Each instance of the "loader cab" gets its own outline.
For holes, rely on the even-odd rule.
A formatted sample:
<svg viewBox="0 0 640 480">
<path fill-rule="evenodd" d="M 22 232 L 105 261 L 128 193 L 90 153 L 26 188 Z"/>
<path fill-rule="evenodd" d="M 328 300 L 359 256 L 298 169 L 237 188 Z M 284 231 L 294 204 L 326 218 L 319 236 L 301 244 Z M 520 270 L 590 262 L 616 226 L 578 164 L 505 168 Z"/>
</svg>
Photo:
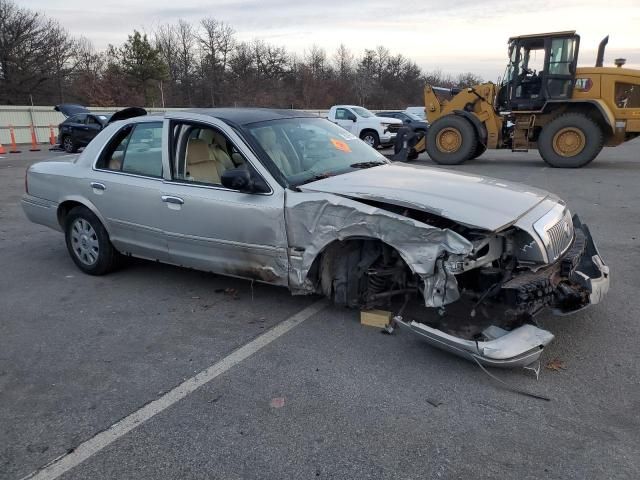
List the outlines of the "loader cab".
<svg viewBox="0 0 640 480">
<path fill-rule="evenodd" d="M 498 96 L 498 105 L 502 111 L 515 111 L 540 110 L 548 100 L 566 100 L 571 98 L 575 79 L 580 37 L 574 31 L 513 37 L 509 39 L 509 62 Z"/>
</svg>

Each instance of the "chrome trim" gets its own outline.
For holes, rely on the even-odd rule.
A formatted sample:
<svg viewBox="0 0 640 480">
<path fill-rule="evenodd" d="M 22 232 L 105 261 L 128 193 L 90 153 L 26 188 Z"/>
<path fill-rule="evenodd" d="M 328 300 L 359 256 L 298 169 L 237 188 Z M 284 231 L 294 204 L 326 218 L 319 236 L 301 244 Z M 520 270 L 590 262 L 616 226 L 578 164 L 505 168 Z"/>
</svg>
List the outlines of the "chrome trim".
<svg viewBox="0 0 640 480">
<path fill-rule="evenodd" d="M 548 263 L 554 262 L 563 254 L 568 250 L 572 243 L 575 235 L 570 211 L 563 204 L 558 204 L 533 224 L 533 227 L 545 247 Z"/>
<path fill-rule="evenodd" d="M 180 205 L 184 204 L 184 200 L 183 199 L 179 197 L 166 195 L 162 195 L 161 198 L 162 201 L 167 203 L 171 203 Z"/>
</svg>

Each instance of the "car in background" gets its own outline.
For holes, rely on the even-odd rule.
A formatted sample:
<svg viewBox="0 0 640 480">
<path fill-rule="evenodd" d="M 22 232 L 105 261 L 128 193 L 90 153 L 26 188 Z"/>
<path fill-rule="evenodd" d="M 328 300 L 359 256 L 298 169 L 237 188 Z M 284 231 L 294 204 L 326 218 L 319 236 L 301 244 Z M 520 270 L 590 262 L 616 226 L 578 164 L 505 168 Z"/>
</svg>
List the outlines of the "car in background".
<svg viewBox="0 0 640 480">
<path fill-rule="evenodd" d="M 363 107 L 351 105 L 335 105 L 330 108 L 327 119 L 340 126 L 372 147 L 377 148 L 380 146 L 388 146 L 394 143 L 398 131 L 402 125 L 402 121 L 394 118 L 387 118 L 376 116 L 374 113 Z"/>
<path fill-rule="evenodd" d="M 75 153 L 81 147 L 88 145 L 91 140 L 108 124 L 111 116 L 110 114 L 92 113 L 84 106 L 72 104 L 62 104 L 54 107 L 54 110 L 58 111 L 67 117 L 58 127 L 59 132 L 58 139 L 59 146 L 69 153 Z"/>
<path fill-rule="evenodd" d="M 421 120 L 426 121 L 426 117 L 425 108 L 424 106 L 411 106 L 413 107 L 408 107 L 403 111 L 406 113 L 412 114 L 420 118 Z"/>
<path fill-rule="evenodd" d="M 375 113 L 378 116 L 388 118 L 394 118 L 402 121 L 406 125 L 410 125 L 415 132 L 419 132 L 426 133 L 429 127 L 428 123 L 416 115 L 402 111 L 384 111 Z"/>
</svg>

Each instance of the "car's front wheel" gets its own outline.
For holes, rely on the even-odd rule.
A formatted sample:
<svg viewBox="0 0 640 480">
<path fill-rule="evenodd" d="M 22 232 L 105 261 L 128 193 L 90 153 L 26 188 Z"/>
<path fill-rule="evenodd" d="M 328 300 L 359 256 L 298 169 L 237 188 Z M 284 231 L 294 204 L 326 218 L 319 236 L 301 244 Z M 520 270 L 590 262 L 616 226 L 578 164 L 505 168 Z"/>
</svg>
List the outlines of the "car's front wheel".
<svg viewBox="0 0 640 480">
<path fill-rule="evenodd" d="M 76 153 L 79 147 L 77 144 L 70 135 L 66 135 L 63 139 L 62 144 L 62 148 L 68 153 Z"/>
<path fill-rule="evenodd" d="M 110 241 L 107 231 L 94 213 L 84 206 L 79 206 L 73 208 L 66 217 L 65 228 L 66 245 L 74 263 L 85 273 L 92 275 L 103 275 L 113 270 L 117 265 L 119 254 Z"/>
</svg>

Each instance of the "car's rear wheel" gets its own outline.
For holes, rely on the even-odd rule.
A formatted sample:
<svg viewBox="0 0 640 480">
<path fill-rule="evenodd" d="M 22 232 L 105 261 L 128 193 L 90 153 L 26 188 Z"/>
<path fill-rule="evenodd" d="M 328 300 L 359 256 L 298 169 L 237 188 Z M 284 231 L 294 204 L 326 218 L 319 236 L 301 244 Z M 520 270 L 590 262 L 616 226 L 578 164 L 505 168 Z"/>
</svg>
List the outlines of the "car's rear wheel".
<svg viewBox="0 0 640 480">
<path fill-rule="evenodd" d="M 427 133 L 427 142 L 426 146 L 427 152 L 432 160 L 438 164 L 449 165 L 453 165 L 460 164 L 467 160 L 472 158 L 476 151 L 478 143 L 477 135 L 474 128 L 470 122 L 462 117 L 451 114 L 440 118 L 432 124 Z"/>
<path fill-rule="evenodd" d="M 62 148 L 68 153 L 76 153 L 79 147 L 77 144 L 70 135 L 66 135 L 63 139 L 62 144 Z"/>
<path fill-rule="evenodd" d="M 67 248 L 75 264 L 85 273 L 92 275 L 103 275 L 116 268 L 119 258 L 119 254 L 110 241 L 107 231 L 94 213 L 84 206 L 73 207 L 65 219 L 65 235 Z"/>
<path fill-rule="evenodd" d="M 587 165 L 599 154 L 603 146 L 603 132 L 597 123 L 584 115 L 576 113 L 567 113 L 556 118 L 543 128 L 538 140 L 538 149 L 545 162 L 554 167 L 563 168 L 577 168 Z"/>
<path fill-rule="evenodd" d="M 366 143 L 370 146 L 375 149 L 380 145 L 380 142 L 378 134 L 374 131 L 365 131 L 361 133 L 360 138 Z"/>
</svg>

